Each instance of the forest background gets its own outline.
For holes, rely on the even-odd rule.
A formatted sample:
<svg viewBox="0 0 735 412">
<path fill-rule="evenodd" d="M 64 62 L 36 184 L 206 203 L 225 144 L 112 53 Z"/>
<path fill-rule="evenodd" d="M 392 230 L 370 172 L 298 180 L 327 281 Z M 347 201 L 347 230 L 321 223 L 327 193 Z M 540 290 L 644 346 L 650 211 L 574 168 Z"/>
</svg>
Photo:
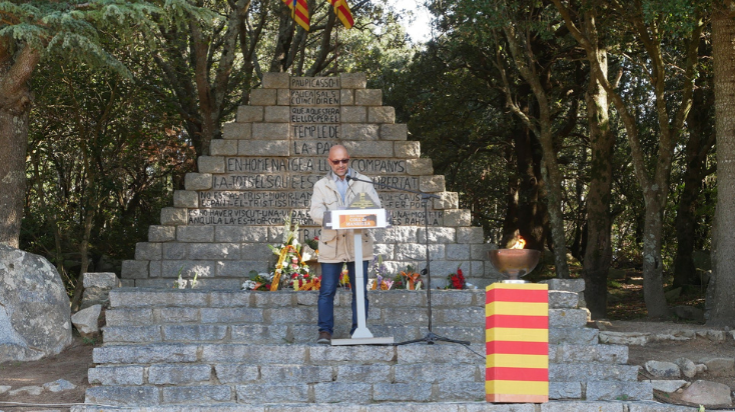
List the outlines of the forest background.
<svg viewBox="0 0 735 412">
<path fill-rule="evenodd" d="M 234 120 L 237 105 L 248 104 L 250 90 L 259 87 L 263 72 L 287 72 L 294 76 L 328 76 L 343 72 L 366 72 L 370 87 L 383 89 L 384 104 L 396 107 L 397 121 L 409 124 L 410 138 L 421 142 L 423 156 L 433 159 L 435 173 L 446 175 L 448 190 L 460 193 L 460 207 L 471 210 L 473 223 L 484 227 L 488 242 L 504 247 L 519 235 L 528 241 L 527 247 L 554 251 L 547 267 L 558 277 L 582 276 L 587 282 L 586 301 L 595 319 L 607 315 L 611 269 L 634 269 L 643 276 L 643 298 L 649 318 L 669 317 L 665 291 L 681 287 L 684 294 L 707 295 L 708 324 L 735 324 L 735 238 L 728 236 L 735 228 L 735 28 L 729 0 L 624 0 L 426 0 L 433 17 L 432 39 L 424 44 L 412 44 L 399 22 L 409 17 L 395 13 L 386 0 L 352 1 L 356 27 L 346 31 L 327 1 L 307 0 L 311 16 L 310 32 L 294 24 L 286 5 L 277 0 L 0 1 L 0 242 L 45 256 L 57 267 L 72 297 L 79 297 L 81 273 L 111 269 L 134 254 L 135 242 L 146 241 L 148 226 L 157 223 L 160 209 L 171 204 L 174 190 L 183 188 L 184 174 L 196 171 L 196 156 L 208 154 L 210 141 L 221 138 L 222 124 Z M 696 269 L 695 259 L 712 256 L 712 273 Z"/>
</svg>

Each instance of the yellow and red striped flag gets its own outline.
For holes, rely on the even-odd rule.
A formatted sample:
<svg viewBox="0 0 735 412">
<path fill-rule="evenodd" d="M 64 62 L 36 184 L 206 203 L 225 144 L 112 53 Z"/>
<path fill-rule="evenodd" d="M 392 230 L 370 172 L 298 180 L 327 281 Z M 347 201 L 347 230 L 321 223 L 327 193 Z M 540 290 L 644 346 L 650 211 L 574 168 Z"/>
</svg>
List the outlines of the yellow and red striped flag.
<svg viewBox="0 0 735 412">
<path fill-rule="evenodd" d="M 282 0 L 288 6 L 291 11 L 291 16 L 304 30 L 309 31 L 310 27 L 310 21 L 307 3 L 306 4 L 306 0 Z"/>
<path fill-rule="evenodd" d="M 352 28 L 354 25 L 354 20 L 351 12 L 346 0 L 329 0 L 333 7 L 337 16 L 342 22 L 344 26 L 348 29 Z"/>
</svg>

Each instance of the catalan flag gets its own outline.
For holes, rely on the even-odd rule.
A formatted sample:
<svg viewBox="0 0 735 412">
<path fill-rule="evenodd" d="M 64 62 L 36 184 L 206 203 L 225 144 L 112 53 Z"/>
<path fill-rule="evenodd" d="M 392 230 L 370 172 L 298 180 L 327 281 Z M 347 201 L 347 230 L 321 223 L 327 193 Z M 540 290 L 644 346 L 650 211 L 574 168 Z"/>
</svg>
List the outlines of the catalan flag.
<svg viewBox="0 0 735 412">
<path fill-rule="evenodd" d="M 354 25 L 354 20 L 349 7 L 346 0 L 329 0 L 333 7 L 337 16 L 342 22 L 344 26 L 348 29 L 352 28 Z"/>
<path fill-rule="evenodd" d="M 548 284 L 521 284 L 495 283 L 486 287 L 486 401 L 491 402 L 514 403 L 542 403 L 548 401 L 549 386 L 548 377 Z"/>
<path fill-rule="evenodd" d="M 309 31 L 310 27 L 310 21 L 307 3 L 306 4 L 306 0 L 282 0 L 288 6 L 291 11 L 291 16 L 304 30 Z"/>
</svg>

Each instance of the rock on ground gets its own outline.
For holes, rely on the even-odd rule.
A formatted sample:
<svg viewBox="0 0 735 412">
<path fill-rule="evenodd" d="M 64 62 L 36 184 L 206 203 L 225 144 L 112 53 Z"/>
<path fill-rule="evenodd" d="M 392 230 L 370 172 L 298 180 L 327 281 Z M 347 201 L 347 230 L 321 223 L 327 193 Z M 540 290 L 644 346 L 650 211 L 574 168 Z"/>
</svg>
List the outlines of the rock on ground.
<svg viewBox="0 0 735 412">
<path fill-rule="evenodd" d="M 71 343 L 71 329 L 69 299 L 62 281 L 56 269 L 43 257 L 0 244 L 0 311 L 0 362 L 37 360 L 46 356 L 58 354 Z"/>
<path fill-rule="evenodd" d="M 676 363 L 668 362 L 664 362 L 652 360 L 645 363 L 644 367 L 646 371 L 655 377 L 662 378 L 680 378 L 680 370 Z"/>
<path fill-rule="evenodd" d="M 63 391 L 75 389 L 77 386 L 68 381 L 63 379 L 58 379 L 58 380 L 44 384 L 43 387 L 46 390 L 55 393 Z"/>
<path fill-rule="evenodd" d="M 73 324 L 80 333 L 82 337 L 87 337 L 95 335 L 99 333 L 98 321 L 102 307 L 99 303 L 90 307 L 81 310 L 73 315 L 71 318 Z"/>
<path fill-rule="evenodd" d="M 693 378 L 697 373 L 697 369 L 695 364 L 691 359 L 683 358 L 678 358 L 674 361 L 679 367 L 682 374 L 687 378 Z"/>
<path fill-rule="evenodd" d="M 730 387 L 727 385 L 715 382 L 701 380 L 697 380 L 687 388 L 685 388 L 680 399 L 683 401 L 706 406 L 722 405 L 726 405 L 730 406 L 732 402 L 730 395 Z"/>
<path fill-rule="evenodd" d="M 43 388 L 38 386 L 26 386 L 13 390 L 12 389 L 9 393 L 10 396 L 15 396 L 19 394 L 26 393 L 30 395 L 37 396 L 41 394 L 43 390 Z"/>
</svg>

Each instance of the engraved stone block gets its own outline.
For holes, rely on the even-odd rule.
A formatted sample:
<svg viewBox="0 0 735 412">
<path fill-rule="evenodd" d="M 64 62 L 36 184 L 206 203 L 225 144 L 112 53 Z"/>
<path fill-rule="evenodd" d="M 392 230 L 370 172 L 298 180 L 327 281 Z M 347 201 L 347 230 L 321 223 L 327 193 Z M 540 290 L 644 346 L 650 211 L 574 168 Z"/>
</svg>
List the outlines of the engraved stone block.
<svg viewBox="0 0 735 412">
<path fill-rule="evenodd" d="M 140 242 L 136 243 L 135 254 L 135 260 L 160 260 L 162 255 L 161 248 L 161 243 L 156 243 Z"/>
<path fill-rule="evenodd" d="M 264 114 L 264 122 L 290 122 L 290 107 L 286 106 L 266 106 Z"/>
<path fill-rule="evenodd" d="M 185 189 L 191 191 L 212 189 L 212 174 L 208 173 L 187 173 L 185 177 Z"/>
<path fill-rule="evenodd" d="M 374 106 L 382 106 L 382 90 L 378 89 L 362 89 L 360 90 L 355 90 L 355 105 Z"/>
<path fill-rule="evenodd" d="M 186 209 L 180 208 L 167 207 L 161 209 L 161 225 L 185 225 L 187 222 L 187 214 Z"/>
<path fill-rule="evenodd" d="M 153 225 L 149 226 L 148 239 L 151 242 L 166 242 L 175 240 L 175 227 L 171 226 L 163 226 Z"/>
<path fill-rule="evenodd" d="M 482 227 L 458 227 L 457 230 L 457 243 L 484 243 L 484 233 Z"/>
<path fill-rule="evenodd" d="M 198 164 L 198 171 L 201 173 L 225 173 L 225 158 L 221 156 L 199 156 L 197 160 Z"/>
<path fill-rule="evenodd" d="M 445 189 L 445 179 L 443 175 L 434 175 L 430 176 L 420 176 L 420 190 L 424 192 L 443 192 Z"/>
<path fill-rule="evenodd" d="M 251 123 L 230 122 L 224 124 L 222 129 L 223 139 L 251 139 Z"/>
<path fill-rule="evenodd" d="M 162 244 L 162 258 L 168 260 L 182 260 L 187 259 L 187 248 L 185 243 L 173 242 Z"/>
<path fill-rule="evenodd" d="M 291 113 L 290 120 L 293 123 L 340 123 L 340 109 L 336 107 L 292 107 L 290 109 Z"/>
<path fill-rule="evenodd" d="M 237 121 L 242 123 L 253 122 L 259 122 L 263 121 L 264 115 L 264 108 L 261 106 L 247 106 L 243 105 L 238 107 L 237 117 Z"/>
<path fill-rule="evenodd" d="M 395 108 L 388 106 L 372 106 L 368 108 L 368 122 L 373 123 L 395 123 Z"/>
<path fill-rule="evenodd" d="M 292 77 L 290 80 L 290 89 L 340 89 L 340 79 L 336 77 Z"/>
<path fill-rule="evenodd" d="M 367 123 L 367 111 L 365 107 L 351 107 L 341 107 L 340 111 L 341 121 L 344 123 Z"/>
<path fill-rule="evenodd" d="M 289 140 L 243 140 L 239 142 L 238 154 L 242 155 L 253 156 L 289 156 Z M 283 124 L 287 127 L 289 125 Z"/>
<path fill-rule="evenodd" d="M 341 125 L 335 124 L 291 124 L 291 138 L 296 139 L 338 139 L 341 135 Z"/>
<path fill-rule="evenodd" d="M 253 139 L 272 140 L 284 140 L 289 138 L 289 123 L 253 123 L 252 137 Z M 275 107 L 273 108 L 290 109 L 287 107 Z"/>
<path fill-rule="evenodd" d="M 345 141 L 344 144 L 351 156 L 358 157 L 393 157 L 393 142 L 369 141 Z"/>
<path fill-rule="evenodd" d="M 429 175 L 433 174 L 433 164 L 431 159 L 425 158 L 421 158 L 417 159 L 410 159 L 406 160 L 406 172 L 410 175 Z"/>
<path fill-rule="evenodd" d="M 277 91 L 274 89 L 253 89 L 250 93 L 250 104 L 256 106 L 267 106 L 276 105 L 277 99 Z"/>
<path fill-rule="evenodd" d="M 290 105 L 290 89 L 285 88 L 283 89 L 278 89 L 277 92 L 277 105 L 282 106 L 286 106 Z"/>
<path fill-rule="evenodd" d="M 367 79 L 365 73 L 340 73 L 340 79 L 341 87 L 344 89 L 362 89 L 366 88 Z"/>
<path fill-rule="evenodd" d="M 469 210 L 463 209 L 451 209 L 449 210 L 445 210 L 443 215 L 444 219 L 444 224 L 451 227 L 466 226 L 471 226 L 471 214 Z"/>
<path fill-rule="evenodd" d="M 148 278 L 148 261 L 128 260 L 122 261 L 121 276 L 124 279 L 135 279 Z"/>
<path fill-rule="evenodd" d="M 402 158 L 420 158 L 420 143 L 416 141 L 394 141 L 394 147 L 395 157 Z"/>
<path fill-rule="evenodd" d="M 458 208 L 458 192 L 443 192 L 441 193 L 435 193 L 440 196 L 440 199 L 434 199 L 433 202 L 434 209 L 440 209 L 438 210 L 449 209 L 454 209 Z"/>
<path fill-rule="evenodd" d="M 175 190 L 173 199 L 174 207 L 187 208 L 195 208 L 199 207 L 198 196 L 197 192 L 193 191 L 185 190 Z"/>
<path fill-rule="evenodd" d="M 212 242 L 214 237 L 214 226 L 178 226 L 177 229 L 177 240 L 180 242 Z"/>
<path fill-rule="evenodd" d="M 213 139 L 210 143 L 210 154 L 214 156 L 220 156 L 235 155 L 237 154 L 238 140 Z"/>
<path fill-rule="evenodd" d="M 407 140 L 408 131 L 406 124 L 381 124 L 380 127 L 380 138 L 383 140 L 392 140 L 403 141 Z"/>
<path fill-rule="evenodd" d="M 378 140 L 378 125 L 364 124 L 344 124 L 342 127 L 342 138 L 350 140 Z"/>
<path fill-rule="evenodd" d="M 344 89 L 340 90 L 340 103 L 342 106 L 349 105 L 354 105 L 354 90 L 348 89 Z"/>
<path fill-rule="evenodd" d="M 268 89 L 272 89 L 276 88 L 278 89 L 289 88 L 290 81 L 290 77 L 288 73 L 270 72 L 264 72 L 262 82 L 262 87 Z"/>
</svg>

